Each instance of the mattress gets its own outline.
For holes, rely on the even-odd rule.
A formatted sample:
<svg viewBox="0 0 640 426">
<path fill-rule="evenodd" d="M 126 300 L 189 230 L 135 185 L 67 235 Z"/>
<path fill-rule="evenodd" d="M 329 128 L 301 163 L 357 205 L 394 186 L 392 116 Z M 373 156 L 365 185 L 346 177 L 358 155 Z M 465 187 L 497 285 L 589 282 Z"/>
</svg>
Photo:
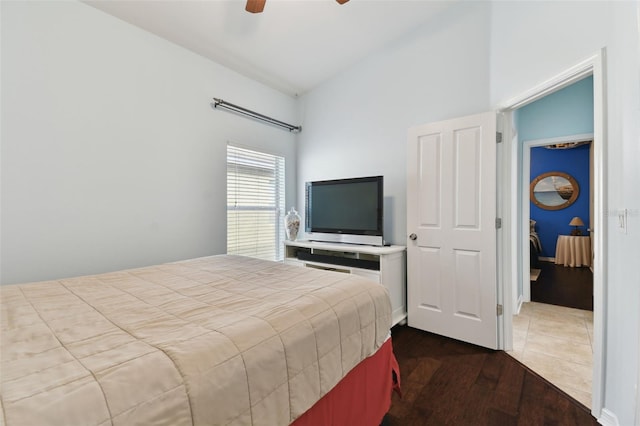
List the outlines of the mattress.
<svg viewBox="0 0 640 426">
<path fill-rule="evenodd" d="M 195 424 L 288 425 L 330 391 L 352 368 L 383 346 L 392 321 L 389 297 L 384 287 L 360 277 L 235 256 L 222 255 L 98 275 L 0 287 L 1 309 L 1 396 L 4 422 L 8 425 L 120 425 L 145 424 L 188 425 Z"/>
</svg>

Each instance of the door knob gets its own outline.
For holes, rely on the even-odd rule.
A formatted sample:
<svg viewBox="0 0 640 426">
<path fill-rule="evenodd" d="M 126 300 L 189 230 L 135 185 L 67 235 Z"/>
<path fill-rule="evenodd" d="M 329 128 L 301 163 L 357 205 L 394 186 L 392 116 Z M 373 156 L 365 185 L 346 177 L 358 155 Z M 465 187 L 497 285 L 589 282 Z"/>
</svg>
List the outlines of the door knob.
<svg viewBox="0 0 640 426">
<path fill-rule="evenodd" d="M 415 241 L 417 239 L 417 235 L 415 233 L 411 233 L 413 234 L 410 234 L 409 238 L 413 241 Z"/>
</svg>

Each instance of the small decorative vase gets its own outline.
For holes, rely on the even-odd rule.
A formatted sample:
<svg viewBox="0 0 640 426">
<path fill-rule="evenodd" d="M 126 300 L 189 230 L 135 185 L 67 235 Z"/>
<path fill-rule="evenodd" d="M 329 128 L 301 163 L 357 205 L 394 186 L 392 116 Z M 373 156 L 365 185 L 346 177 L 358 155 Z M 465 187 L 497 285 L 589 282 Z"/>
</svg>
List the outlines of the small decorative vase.
<svg viewBox="0 0 640 426">
<path fill-rule="evenodd" d="M 287 240 L 294 241 L 297 237 L 300 226 L 301 218 L 297 211 L 292 207 L 290 211 L 284 216 L 284 222 L 286 233 Z"/>
</svg>

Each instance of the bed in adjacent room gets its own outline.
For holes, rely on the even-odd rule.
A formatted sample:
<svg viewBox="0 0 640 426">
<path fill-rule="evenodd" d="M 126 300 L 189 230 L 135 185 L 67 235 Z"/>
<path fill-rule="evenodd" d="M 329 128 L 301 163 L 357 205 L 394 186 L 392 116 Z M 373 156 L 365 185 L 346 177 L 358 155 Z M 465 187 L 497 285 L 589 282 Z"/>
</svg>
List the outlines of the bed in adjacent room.
<svg viewBox="0 0 640 426">
<path fill-rule="evenodd" d="M 360 277 L 235 256 L 221 255 L 98 275 L 27 284 L 2 286 L 1 385 L 2 419 L 6 425 L 117 425 L 146 424 L 186 425 L 199 424 L 308 425 L 367 418 L 367 424 L 378 424 L 389 407 L 394 379 L 399 377 L 389 335 L 392 314 L 386 288 Z"/>
<path fill-rule="evenodd" d="M 530 220 L 530 268 L 538 270 L 540 266 L 539 261 L 540 263 L 539 257 L 542 251 L 541 241 L 537 232 L 536 231 L 536 221 L 531 219 Z"/>
</svg>

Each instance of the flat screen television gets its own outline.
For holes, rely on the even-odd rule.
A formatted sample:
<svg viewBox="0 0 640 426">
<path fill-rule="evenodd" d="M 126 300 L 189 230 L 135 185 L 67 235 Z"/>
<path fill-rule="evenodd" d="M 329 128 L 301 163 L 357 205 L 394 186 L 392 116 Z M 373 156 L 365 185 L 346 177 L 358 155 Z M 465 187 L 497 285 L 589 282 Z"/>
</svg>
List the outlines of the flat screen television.
<svg viewBox="0 0 640 426">
<path fill-rule="evenodd" d="M 305 186 L 305 230 L 308 239 L 315 241 L 337 242 L 383 246 L 384 242 L 383 237 L 383 176 L 353 178 L 307 182 Z"/>
</svg>

